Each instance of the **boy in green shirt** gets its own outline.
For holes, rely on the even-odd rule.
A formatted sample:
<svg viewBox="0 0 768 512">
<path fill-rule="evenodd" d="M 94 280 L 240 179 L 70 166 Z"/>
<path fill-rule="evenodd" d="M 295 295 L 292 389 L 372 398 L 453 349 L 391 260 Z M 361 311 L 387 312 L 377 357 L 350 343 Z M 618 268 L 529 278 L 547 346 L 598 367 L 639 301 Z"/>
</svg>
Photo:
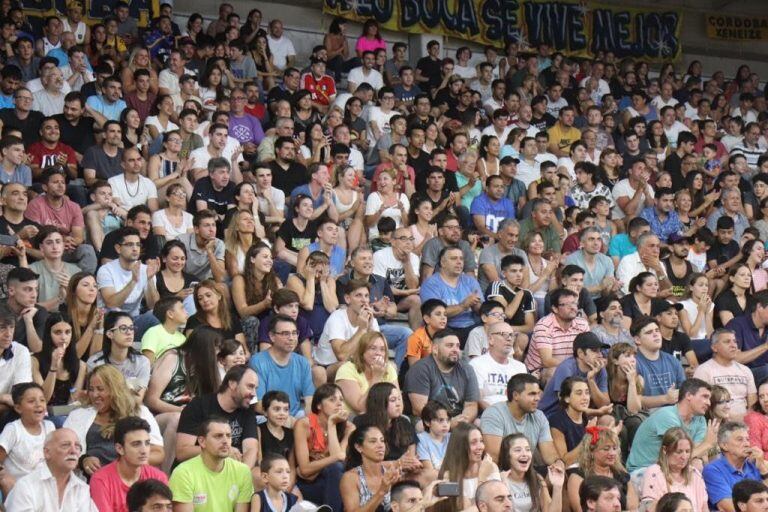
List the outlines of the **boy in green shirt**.
<svg viewBox="0 0 768 512">
<path fill-rule="evenodd" d="M 188 314 L 184 307 L 182 299 L 177 296 L 170 296 L 158 300 L 153 309 L 153 315 L 162 323 L 148 329 L 144 334 L 141 340 L 141 352 L 149 359 L 151 364 L 165 352 L 170 349 L 176 348 L 184 343 L 187 338 L 178 330 L 181 326 L 185 325 L 188 319 Z"/>
</svg>

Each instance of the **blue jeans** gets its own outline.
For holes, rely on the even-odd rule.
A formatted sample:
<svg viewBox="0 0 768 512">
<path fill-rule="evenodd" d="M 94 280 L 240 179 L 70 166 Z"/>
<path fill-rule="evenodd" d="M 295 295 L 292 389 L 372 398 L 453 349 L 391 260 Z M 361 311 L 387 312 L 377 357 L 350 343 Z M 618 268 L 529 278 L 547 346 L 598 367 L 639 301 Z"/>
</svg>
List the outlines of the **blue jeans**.
<svg viewBox="0 0 768 512">
<path fill-rule="evenodd" d="M 343 504 L 339 490 L 340 481 L 344 472 L 344 465 L 340 462 L 336 462 L 324 468 L 316 478 L 312 481 L 306 481 L 300 478 L 297 480 L 297 484 L 305 499 L 317 505 L 328 505 L 332 508 L 334 512 L 343 512 Z"/>
<path fill-rule="evenodd" d="M 395 351 L 395 360 L 396 368 L 400 368 L 406 354 L 408 337 L 412 334 L 412 330 L 408 327 L 403 325 L 385 323 L 379 325 L 380 331 L 384 336 L 387 341 L 388 347 Z"/>
</svg>

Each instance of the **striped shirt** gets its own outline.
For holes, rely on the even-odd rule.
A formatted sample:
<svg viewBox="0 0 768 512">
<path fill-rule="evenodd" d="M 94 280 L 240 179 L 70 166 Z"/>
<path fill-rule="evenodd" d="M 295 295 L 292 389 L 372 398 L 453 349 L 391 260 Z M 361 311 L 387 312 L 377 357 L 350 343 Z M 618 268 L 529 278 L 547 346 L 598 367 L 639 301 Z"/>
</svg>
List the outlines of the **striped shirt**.
<svg viewBox="0 0 768 512">
<path fill-rule="evenodd" d="M 736 145 L 731 149 L 730 154 L 732 156 L 736 154 L 742 154 L 746 159 L 749 168 L 753 170 L 757 170 L 757 162 L 760 156 L 766 153 L 766 149 L 756 145 L 752 147 L 748 147 L 742 139 L 742 142 Z"/>
<path fill-rule="evenodd" d="M 526 367 L 532 372 L 540 370 L 542 366 L 540 348 L 551 348 L 552 356 L 561 362 L 569 357 L 573 356 L 573 342 L 577 334 L 589 331 L 589 322 L 580 316 L 573 320 L 567 329 L 562 329 L 553 312 L 539 320 L 535 325 L 525 362 Z"/>
</svg>

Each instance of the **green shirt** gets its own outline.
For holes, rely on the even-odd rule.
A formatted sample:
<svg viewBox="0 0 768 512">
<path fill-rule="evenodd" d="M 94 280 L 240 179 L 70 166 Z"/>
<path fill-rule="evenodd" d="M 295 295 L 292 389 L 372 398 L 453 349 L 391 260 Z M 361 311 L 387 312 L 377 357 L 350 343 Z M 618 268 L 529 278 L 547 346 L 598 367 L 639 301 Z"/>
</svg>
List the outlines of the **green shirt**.
<svg viewBox="0 0 768 512">
<path fill-rule="evenodd" d="M 521 241 L 525 238 L 526 234 L 531 231 L 539 231 L 542 235 L 545 245 L 545 252 L 549 251 L 557 253 L 561 253 L 562 241 L 560 235 L 555 228 L 551 225 L 544 229 L 536 229 L 531 218 L 529 217 L 520 222 L 520 230 L 519 237 Z"/>
<path fill-rule="evenodd" d="M 141 351 L 148 350 L 154 353 L 155 360 L 159 359 L 164 353 L 170 349 L 176 348 L 182 345 L 186 339 L 184 335 L 180 332 L 169 334 L 162 324 L 149 328 L 144 334 L 141 340 Z"/>
<path fill-rule="evenodd" d="M 173 494 L 173 501 L 181 503 L 191 503 L 195 512 L 222 512 L 233 511 L 237 503 L 249 503 L 254 492 L 251 473 L 247 465 L 230 458 L 225 459 L 223 470 L 217 473 L 207 468 L 202 459 L 202 454 L 182 463 L 173 471 L 168 484 Z"/>
</svg>

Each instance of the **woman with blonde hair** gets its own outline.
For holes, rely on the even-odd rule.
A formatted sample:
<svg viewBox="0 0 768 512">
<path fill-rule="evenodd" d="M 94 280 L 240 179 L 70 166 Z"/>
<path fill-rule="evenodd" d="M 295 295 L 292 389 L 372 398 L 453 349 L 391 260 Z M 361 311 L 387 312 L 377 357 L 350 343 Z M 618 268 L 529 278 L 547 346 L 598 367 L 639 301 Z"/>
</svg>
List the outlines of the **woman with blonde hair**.
<svg viewBox="0 0 768 512">
<path fill-rule="evenodd" d="M 379 382 L 388 382 L 396 386 L 398 385 L 396 368 L 388 359 L 388 348 L 386 340 L 380 332 L 367 332 L 361 337 L 356 350 L 350 360 L 341 365 L 336 373 L 335 382 L 342 391 L 346 409 L 353 413 L 360 414 L 364 413 L 366 401 L 370 387 Z"/>
<path fill-rule="evenodd" d="M 649 512 L 656 512 L 656 503 L 663 495 L 673 492 L 680 492 L 686 495 L 692 503 L 694 512 L 706 512 L 708 508 L 708 496 L 702 476 L 691 464 L 691 456 L 694 444 L 684 429 L 679 427 L 673 427 L 666 431 L 662 439 L 658 462 L 646 468 L 643 479 L 643 486 L 640 493 L 641 500 Z"/>
<path fill-rule="evenodd" d="M 633 485 L 628 485 L 630 478 L 621 461 L 620 439 L 611 427 L 593 425 L 586 428 L 586 434 L 581 442 L 577 467 L 567 469 L 568 479 L 567 486 L 571 512 L 585 512 L 581 509 L 579 492 L 580 486 L 586 477 L 597 475 L 612 478 L 619 482 L 622 500 L 621 505 L 621 510 L 637 510 L 638 504 L 638 497 Z"/>
<path fill-rule="evenodd" d="M 82 454 L 79 464 L 80 469 L 89 476 L 105 465 L 117 459 L 117 454 L 114 442 L 114 433 L 116 421 L 129 416 L 139 416 L 150 424 L 150 444 L 149 463 L 158 467 L 163 461 L 164 453 L 162 437 L 157 423 L 153 415 L 145 406 L 141 405 L 130 389 L 122 373 L 115 366 L 105 364 L 94 368 L 88 377 L 86 386 L 87 392 L 82 407 L 71 412 L 64 423 L 64 428 L 74 429 L 82 448 Z"/>
<path fill-rule="evenodd" d="M 265 235 L 265 230 L 252 211 L 243 209 L 235 212 L 230 218 L 224 234 L 225 256 L 225 266 L 228 274 L 232 279 L 244 271 L 246 260 L 247 262 L 246 254 L 251 247 L 260 242 Z"/>
<path fill-rule="evenodd" d="M 338 214 L 338 224 L 346 231 L 348 254 L 365 242 L 365 234 L 363 226 L 363 217 L 365 200 L 362 193 L 357 190 L 358 182 L 358 176 L 353 166 L 338 166 L 334 174 L 335 187 L 333 191 L 333 201 Z"/>
<path fill-rule="evenodd" d="M 154 97 L 158 93 L 159 85 L 158 73 L 152 68 L 150 54 L 147 48 L 143 46 L 136 46 L 131 52 L 126 65 L 121 72 L 121 78 L 123 94 L 128 94 L 136 91 L 136 86 L 134 78 L 134 72 L 138 69 L 146 69 L 150 74 L 150 85 L 149 89 L 150 97 Z"/>
</svg>

